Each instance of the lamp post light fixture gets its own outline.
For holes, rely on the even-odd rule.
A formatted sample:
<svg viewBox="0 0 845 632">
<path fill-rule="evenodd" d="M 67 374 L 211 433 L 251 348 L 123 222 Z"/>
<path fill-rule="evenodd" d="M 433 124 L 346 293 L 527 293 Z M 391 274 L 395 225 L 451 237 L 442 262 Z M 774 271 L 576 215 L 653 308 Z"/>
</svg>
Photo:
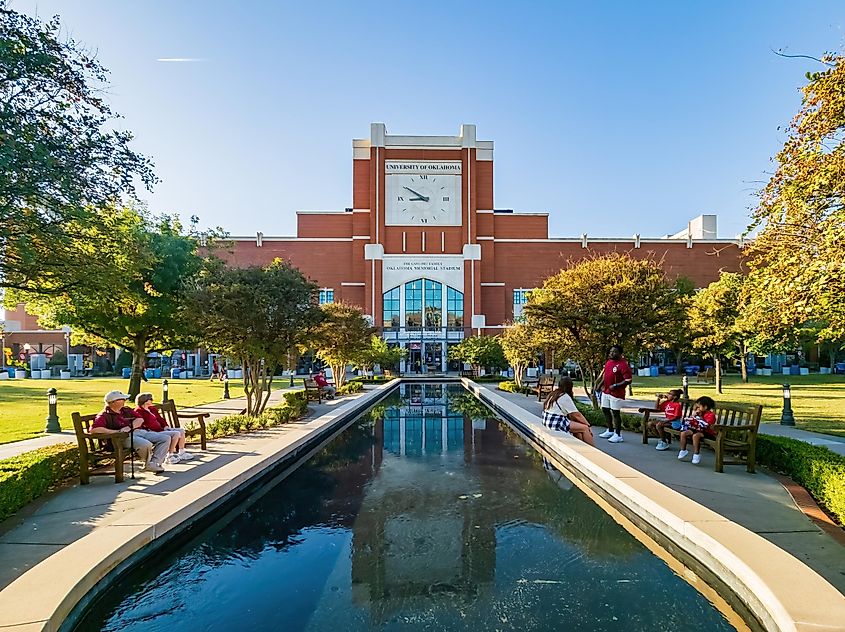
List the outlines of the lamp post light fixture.
<svg viewBox="0 0 845 632">
<path fill-rule="evenodd" d="M 61 433 L 61 428 L 59 422 L 59 418 L 57 414 L 57 391 L 55 388 L 51 388 L 47 391 L 48 401 L 48 415 L 46 418 L 46 427 L 45 432 L 50 433 Z"/>
<path fill-rule="evenodd" d="M 783 386 L 783 409 L 780 424 L 788 426 L 795 426 L 795 420 L 791 404 L 791 388 L 790 384 L 786 383 Z"/>
<path fill-rule="evenodd" d="M 689 379 L 688 375 L 684 374 L 682 378 L 683 395 L 685 399 L 689 399 Z"/>
<path fill-rule="evenodd" d="M 168 380 L 164 379 L 162 383 L 162 403 L 166 403 L 169 398 L 169 387 Z"/>
<path fill-rule="evenodd" d="M 226 399 L 230 399 L 229 386 L 229 380 L 228 375 L 226 375 L 223 380 L 224 384 L 224 391 L 223 398 Z"/>
</svg>

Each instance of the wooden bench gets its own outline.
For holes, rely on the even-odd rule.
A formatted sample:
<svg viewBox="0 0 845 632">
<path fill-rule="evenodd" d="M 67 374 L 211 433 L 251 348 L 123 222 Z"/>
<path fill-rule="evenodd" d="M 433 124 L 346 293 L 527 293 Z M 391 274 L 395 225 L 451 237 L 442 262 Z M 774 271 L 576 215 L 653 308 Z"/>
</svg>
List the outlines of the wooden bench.
<svg viewBox="0 0 845 632">
<path fill-rule="evenodd" d="M 119 483 L 124 481 L 123 465 L 126 458 L 131 457 L 129 449 L 123 447 L 123 440 L 127 435 L 122 433 L 118 434 L 91 434 L 91 425 L 97 414 L 82 415 L 77 412 L 72 412 L 72 418 L 79 449 L 80 471 L 80 482 L 84 485 L 89 484 L 91 475 L 109 474 L 111 471 L 104 471 L 103 463 L 107 461 L 114 461 L 114 471 L 115 483 Z M 101 440 L 107 447 L 101 445 Z"/>
<path fill-rule="evenodd" d="M 306 400 L 306 402 L 312 400 L 317 401 L 318 404 L 322 402 L 322 395 L 321 390 L 313 379 L 304 379 L 304 389 Z"/>
<path fill-rule="evenodd" d="M 207 447 L 207 438 L 205 418 L 210 414 L 205 412 L 195 413 L 189 413 L 177 410 L 175 401 L 171 399 L 159 405 L 159 410 L 162 415 L 167 421 L 168 425 L 173 428 L 183 428 L 182 420 L 197 419 L 197 427 L 185 427 L 186 442 L 193 443 L 197 442 L 196 438 L 197 436 L 202 450 L 205 451 Z"/>
<path fill-rule="evenodd" d="M 696 383 L 715 383 L 716 376 L 716 372 L 715 368 L 710 368 L 703 371 L 698 372 L 696 376 Z"/>
<path fill-rule="evenodd" d="M 704 437 L 702 445 L 714 450 L 716 455 L 714 470 L 723 473 L 723 466 L 734 464 L 740 465 L 745 464 L 748 472 L 755 473 L 756 447 L 756 440 L 762 413 L 762 405 L 717 404 L 715 408 L 716 423 L 713 428 L 717 438 Z M 663 415 L 656 407 L 652 408 L 640 408 L 639 412 L 643 414 L 642 425 L 643 444 L 648 444 L 648 423 L 652 416 Z M 683 409 L 682 418 L 691 417 L 694 404 L 693 400 L 681 399 Z M 681 431 L 667 426 L 664 430 L 671 436 L 678 439 Z M 739 456 L 734 460 L 725 460 L 726 453 Z"/>
<path fill-rule="evenodd" d="M 536 392 L 538 396 L 538 401 L 541 401 L 553 391 L 555 387 L 555 377 L 552 375 L 541 375 L 539 378 L 536 386 L 531 389 Z"/>
</svg>

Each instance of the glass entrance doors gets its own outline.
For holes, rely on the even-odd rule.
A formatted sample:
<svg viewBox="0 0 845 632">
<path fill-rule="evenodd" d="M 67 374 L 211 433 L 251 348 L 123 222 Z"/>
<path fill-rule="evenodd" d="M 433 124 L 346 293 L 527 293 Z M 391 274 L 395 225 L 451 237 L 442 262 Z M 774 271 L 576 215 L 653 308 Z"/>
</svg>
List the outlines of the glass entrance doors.
<svg viewBox="0 0 845 632">
<path fill-rule="evenodd" d="M 442 372 L 443 350 L 444 346 L 442 342 L 425 342 L 425 363 L 428 372 Z"/>
</svg>

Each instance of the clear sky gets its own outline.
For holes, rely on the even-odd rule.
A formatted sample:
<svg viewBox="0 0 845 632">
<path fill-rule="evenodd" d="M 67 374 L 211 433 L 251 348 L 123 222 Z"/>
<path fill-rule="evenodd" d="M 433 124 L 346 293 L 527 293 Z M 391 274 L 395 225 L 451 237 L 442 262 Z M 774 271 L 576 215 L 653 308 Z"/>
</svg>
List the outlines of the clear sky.
<svg viewBox="0 0 845 632">
<path fill-rule="evenodd" d="M 233 234 L 294 235 L 296 209 L 341 209 L 351 205 L 351 139 L 369 137 L 369 123 L 380 120 L 392 134 L 458 134 L 460 123 L 476 123 L 479 139 L 495 141 L 495 206 L 529 212 L 549 212 L 551 236 L 660 236 L 685 228 L 687 220 L 701 213 L 718 214 L 720 237 L 733 237 L 745 228 L 749 209 L 785 136 L 779 130 L 798 110 L 805 71 L 820 68 L 809 60 L 779 58 L 771 49 L 816 56 L 845 45 L 845 4 L 842 0 L 694 2 L 681 1 L 639 2 L 341 2 L 13 0 L 14 9 L 47 17 L 59 12 L 69 34 L 98 51 L 100 61 L 112 71 L 111 101 L 136 136 L 135 149 L 152 157 L 161 182 L 147 198 L 152 210 L 199 216 L 205 225 L 220 225 Z M 161 58 L 188 58 L 200 61 L 164 62 Z"/>
</svg>

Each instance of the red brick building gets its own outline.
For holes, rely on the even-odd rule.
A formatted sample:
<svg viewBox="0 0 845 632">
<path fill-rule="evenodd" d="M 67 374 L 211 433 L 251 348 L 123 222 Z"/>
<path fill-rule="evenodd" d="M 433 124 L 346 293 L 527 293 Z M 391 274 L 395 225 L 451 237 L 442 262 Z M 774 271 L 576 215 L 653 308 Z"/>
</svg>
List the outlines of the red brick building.
<svg viewBox="0 0 845 632">
<path fill-rule="evenodd" d="M 415 136 L 387 135 L 384 124 L 373 123 L 369 139 L 353 140 L 353 206 L 342 211 L 298 211 L 296 237 L 235 237 L 230 262 L 236 265 L 265 264 L 277 257 L 289 260 L 321 285 L 321 300 L 354 303 L 370 315 L 387 340 L 409 348 L 411 365 L 420 360 L 438 369 L 446 369 L 446 349 L 476 329 L 494 334 L 519 314 L 527 290 L 540 286 L 544 278 L 566 266 L 568 261 L 616 251 L 663 260 L 668 277 L 687 276 L 701 287 L 718 278 L 719 270 L 738 271 L 741 263 L 741 242 L 716 239 L 715 216 L 701 216 L 690 222 L 686 230 L 665 238 L 598 238 L 587 236 L 549 237 L 547 213 L 520 213 L 495 208 L 493 190 L 493 141 L 477 141 L 475 125 L 463 125 L 459 136 Z"/>
</svg>

